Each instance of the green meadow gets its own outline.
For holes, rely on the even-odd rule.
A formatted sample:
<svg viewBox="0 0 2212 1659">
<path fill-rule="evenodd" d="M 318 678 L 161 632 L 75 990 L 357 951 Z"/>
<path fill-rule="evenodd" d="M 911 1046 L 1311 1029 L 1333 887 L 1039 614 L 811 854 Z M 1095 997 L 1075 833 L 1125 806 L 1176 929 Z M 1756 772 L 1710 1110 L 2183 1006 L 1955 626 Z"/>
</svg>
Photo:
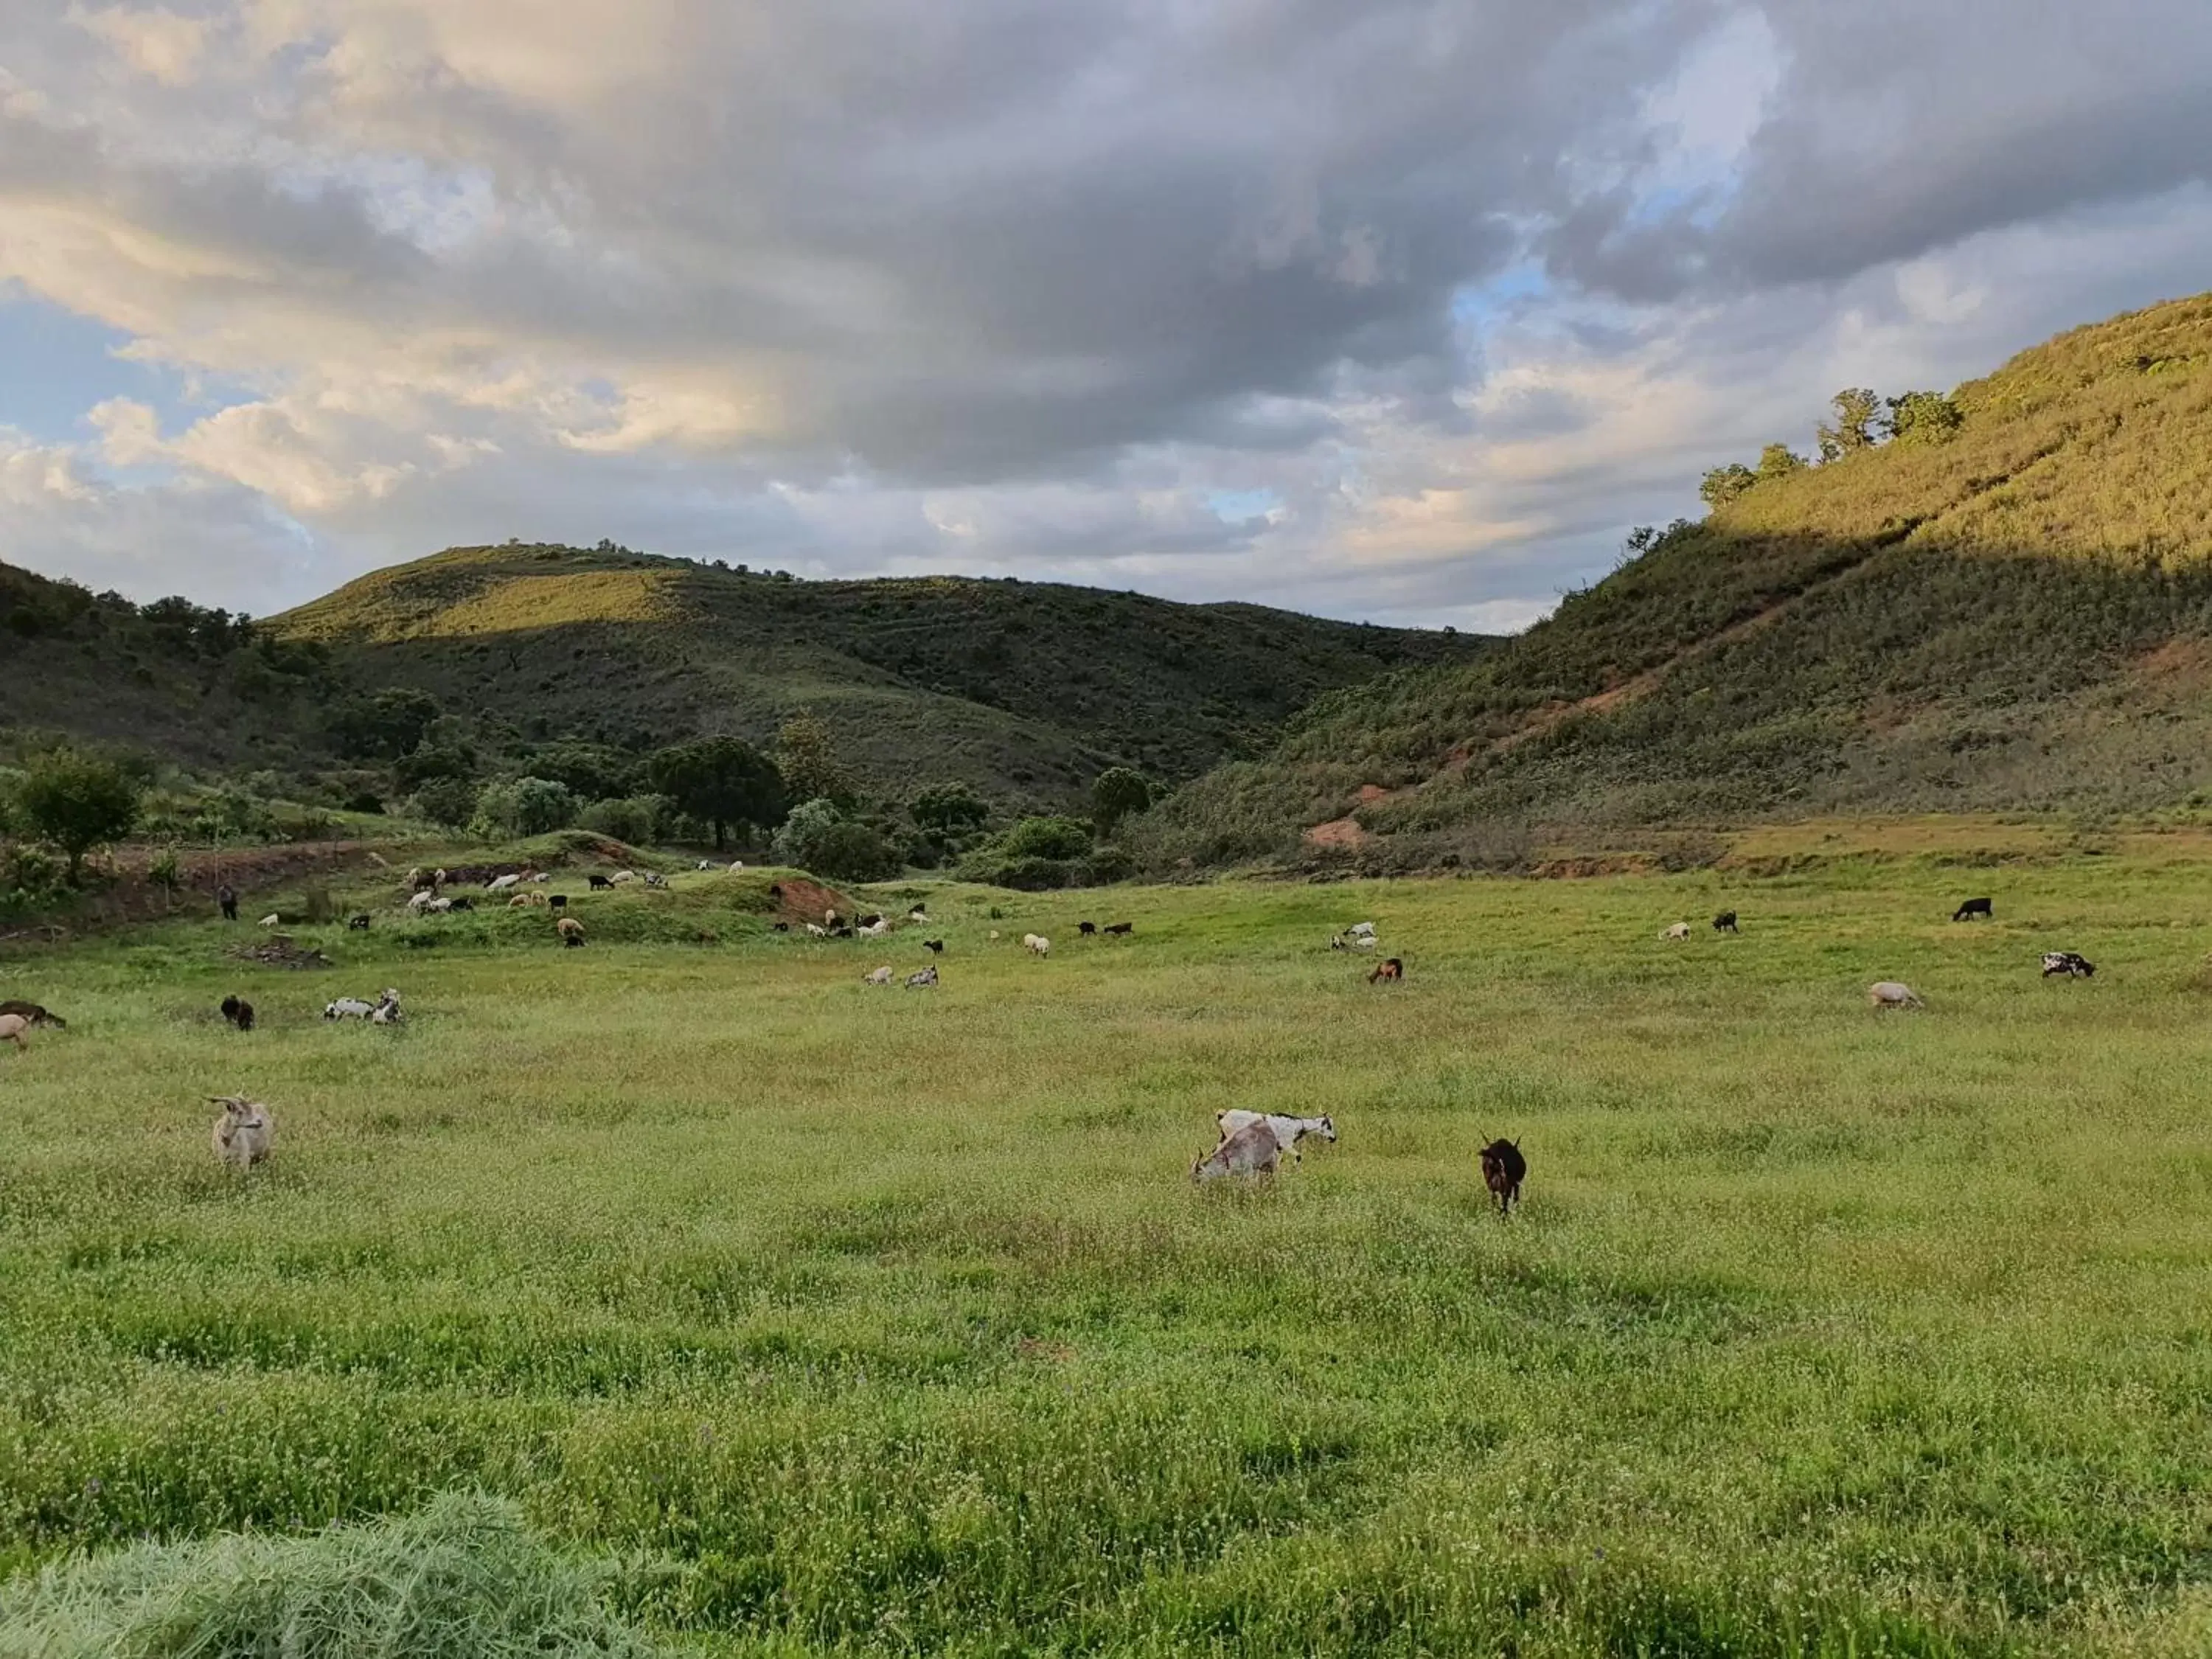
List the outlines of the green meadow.
<svg viewBox="0 0 2212 1659">
<path fill-rule="evenodd" d="M 0 1069 L 0 1655 L 187 1651 L 70 1624 L 69 1562 L 83 1554 L 316 1537 L 331 1522 L 418 1516 L 482 1492 L 591 1577 L 597 1606 L 656 1648 L 717 1654 L 2203 1655 L 2212 1632 L 2212 863 L 2150 849 L 1964 868 L 1942 856 L 1803 861 L 1795 873 L 1212 886 L 1036 896 L 925 884 L 872 890 L 886 911 L 925 895 L 936 921 L 875 942 L 780 936 L 736 902 L 744 878 L 678 875 L 673 893 L 573 894 L 592 944 L 562 951 L 542 911 L 404 924 L 386 891 L 370 933 L 295 927 L 337 967 L 287 972 L 230 958 L 255 930 L 183 921 L 0 962 L 0 990 L 68 1016 Z M 1341 1135 L 1265 1187 L 1194 1188 L 1188 1174 L 1226 1107 L 1334 1115 Z M 205 1096 L 234 1091 L 272 1106 L 275 1159 L 243 1179 L 216 1167 Z M 1531 1164 L 1523 1209 L 1501 1221 L 1474 1158 L 1492 1135 L 1517 1137 Z M 321 1019 L 324 1001 L 394 985 L 410 1017 L 397 1031 Z M 1407 981 L 1376 987 L 1329 933 L 1368 919 Z M 935 990 L 867 988 L 866 969 L 922 965 L 921 937 L 947 941 Z M 1863 994 L 1877 977 L 1911 982 L 1925 1012 L 1876 1014 Z M 2094 981 L 2041 980 L 2040 951 L 2087 954 Z M 261 1029 L 236 1034 L 214 1012 L 227 991 L 256 1004 Z M 1127 940 L 1079 939 L 1081 918 L 1135 922 Z M 1995 922 L 1953 925 L 1954 903 L 1990 893 Z"/>
</svg>

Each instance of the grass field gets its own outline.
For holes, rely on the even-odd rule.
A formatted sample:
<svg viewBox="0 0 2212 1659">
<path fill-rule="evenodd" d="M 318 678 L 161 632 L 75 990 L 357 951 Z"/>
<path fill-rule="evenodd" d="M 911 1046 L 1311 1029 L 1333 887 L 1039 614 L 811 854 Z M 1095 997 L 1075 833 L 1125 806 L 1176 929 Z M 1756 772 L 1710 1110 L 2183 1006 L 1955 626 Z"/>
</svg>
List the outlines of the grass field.
<svg viewBox="0 0 2212 1659">
<path fill-rule="evenodd" d="M 535 925 L 433 951 L 332 932 L 337 973 L 287 974 L 227 961 L 238 933 L 190 924 L 0 964 L 0 994 L 37 997 L 72 1020 L 0 1060 L 0 1573 L 109 1547 L 416 1512 L 454 1487 L 513 1498 L 540 1534 L 602 1561 L 611 1605 L 658 1640 L 714 1653 L 2204 1654 L 2212 1630 L 2212 862 L 2133 852 L 1977 869 L 1844 858 L 1802 875 L 1200 888 L 1038 896 L 930 889 L 948 949 L 936 992 L 867 989 L 864 969 L 921 963 L 916 932 L 856 945 L 780 938 L 732 911 L 711 945 L 611 940 L 618 915 L 712 913 L 718 889 L 578 899 L 594 945 L 564 953 Z M 1334 1114 L 1343 1137 L 1265 1191 L 1194 1190 L 1186 1175 L 1225 1106 Z M 241 1182 L 214 1165 L 204 1096 L 241 1089 L 272 1103 L 275 1164 Z M 1524 1211 L 1501 1223 L 1480 1186 L 1474 1147 L 1513 1134 L 1532 1164 Z M 1364 917 L 1408 967 L 1402 987 L 1370 987 L 1327 934 Z M 320 1020 L 325 999 L 400 986 L 413 1018 L 398 1032 Z M 1875 1015 L 1862 994 L 1877 976 L 1912 982 L 1924 1014 Z M 2041 981 L 2036 956 L 2057 945 L 2093 957 L 2094 981 Z M 237 1036 L 212 1011 L 234 988 L 258 1005 L 264 1029 Z M 1078 941 L 1082 915 L 1137 922 L 1128 941 Z M 1996 897 L 1993 925 L 1947 921 L 1968 892 Z M 1046 963 L 1012 943 L 1033 927 L 1055 940 Z M 1741 939 L 1704 927 L 1724 906 L 1742 912 Z"/>
</svg>

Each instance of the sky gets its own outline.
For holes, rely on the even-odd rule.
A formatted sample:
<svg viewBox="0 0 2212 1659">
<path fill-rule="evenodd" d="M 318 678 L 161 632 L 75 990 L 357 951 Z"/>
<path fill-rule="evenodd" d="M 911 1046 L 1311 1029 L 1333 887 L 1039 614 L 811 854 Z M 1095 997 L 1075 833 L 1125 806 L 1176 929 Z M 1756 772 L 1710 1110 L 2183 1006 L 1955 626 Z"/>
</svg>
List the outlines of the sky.
<svg viewBox="0 0 2212 1659">
<path fill-rule="evenodd" d="M 2061 329 L 2212 284 L 2212 9 L 2201 0 L 179 0 L 172 5 L 0 0 L 0 559 L 149 599 L 168 592 L 268 615 L 379 565 L 507 538 L 627 546 L 823 576 L 959 572 L 1279 605 L 1341 617 L 1495 631 L 1523 627 L 1613 563 L 1630 527 L 1693 513 L 1704 470 L 1810 434 L 1838 388 L 1945 389 Z"/>
</svg>

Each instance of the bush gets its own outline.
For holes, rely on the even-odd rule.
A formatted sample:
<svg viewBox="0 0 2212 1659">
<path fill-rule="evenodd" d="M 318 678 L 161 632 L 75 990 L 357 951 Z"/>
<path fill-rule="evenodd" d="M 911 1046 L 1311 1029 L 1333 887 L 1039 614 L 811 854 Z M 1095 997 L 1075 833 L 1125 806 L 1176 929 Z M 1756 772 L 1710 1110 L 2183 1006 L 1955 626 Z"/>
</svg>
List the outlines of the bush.
<svg viewBox="0 0 2212 1659">
<path fill-rule="evenodd" d="M 576 819 L 578 807 L 574 796 L 564 785 L 548 780 L 526 776 L 487 786 L 479 795 L 471 830 L 488 837 L 538 836 L 566 827 Z"/>
<path fill-rule="evenodd" d="M 457 830 L 467 825 L 476 814 L 478 794 L 477 787 L 462 776 L 439 776 L 428 780 L 415 792 L 410 808 L 415 816 L 434 823 Z"/>
<path fill-rule="evenodd" d="M 861 883 L 887 880 L 897 876 L 903 866 L 898 850 L 884 835 L 871 825 L 848 820 L 831 826 L 816 842 L 815 861 L 806 867 L 817 875 L 834 881 Z"/>
<path fill-rule="evenodd" d="M 129 835 L 139 817 L 143 791 L 120 763 L 64 748 L 37 757 L 26 767 L 15 791 L 15 812 L 33 833 L 60 848 L 66 857 L 70 882 L 77 882 L 84 854 L 97 847 L 112 843 Z"/>
<path fill-rule="evenodd" d="M 1031 817 L 1018 821 L 1000 838 L 997 851 L 1009 860 L 1042 859 L 1073 860 L 1086 855 L 1091 848 L 1091 828 L 1082 821 L 1066 817 Z"/>
<path fill-rule="evenodd" d="M 662 823 L 672 808 L 666 797 L 653 794 L 597 799 L 583 809 L 577 820 L 580 827 L 633 846 L 644 846 L 659 836 Z"/>
</svg>

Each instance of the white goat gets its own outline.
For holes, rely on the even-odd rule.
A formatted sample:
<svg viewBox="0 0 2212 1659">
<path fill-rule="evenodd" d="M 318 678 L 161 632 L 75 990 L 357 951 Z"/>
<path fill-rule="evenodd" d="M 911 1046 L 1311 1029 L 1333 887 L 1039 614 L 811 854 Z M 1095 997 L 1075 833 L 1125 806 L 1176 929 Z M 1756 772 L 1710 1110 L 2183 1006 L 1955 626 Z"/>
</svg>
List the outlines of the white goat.
<svg viewBox="0 0 2212 1659">
<path fill-rule="evenodd" d="M 1024 935 L 1022 942 L 1024 949 L 1041 957 L 1048 957 L 1050 944 L 1048 938 L 1030 933 Z"/>
<path fill-rule="evenodd" d="M 324 1016 L 326 1020 L 337 1020 L 349 1018 L 369 1019 L 381 1004 L 373 1004 L 361 999 L 347 997 L 337 1000 L 326 1005 Z"/>
<path fill-rule="evenodd" d="M 1372 940 L 1376 934 L 1376 927 L 1372 921 L 1362 921 L 1352 925 L 1342 931 L 1347 938 L 1365 938 Z"/>
<path fill-rule="evenodd" d="M 908 976 L 905 981 L 906 988 L 918 988 L 933 987 L 939 983 L 937 968 L 932 964 Z"/>
<path fill-rule="evenodd" d="M 810 936 L 818 939 L 827 939 L 829 935 L 828 929 L 818 924 L 810 922 L 805 924 L 806 930 Z"/>
<path fill-rule="evenodd" d="M 888 964 L 878 967 L 864 975 L 864 981 L 869 985 L 889 987 L 892 982 L 895 975 L 893 968 Z"/>
<path fill-rule="evenodd" d="M 1231 1109 L 1217 1113 L 1216 1120 L 1222 1140 L 1226 1141 L 1231 1135 L 1255 1122 L 1266 1124 L 1283 1149 L 1291 1152 L 1296 1160 L 1302 1162 L 1301 1140 L 1310 1134 L 1333 1143 L 1338 1139 L 1330 1116 L 1305 1117 L 1259 1113 L 1245 1109 Z"/>
<path fill-rule="evenodd" d="M 280 914 L 272 912 L 259 920 L 258 925 L 264 927 L 275 927 L 280 926 L 282 919 Z"/>
<path fill-rule="evenodd" d="M 1331 951 L 1371 950 L 1376 947 L 1376 939 L 1370 934 L 1356 935 L 1346 933 L 1340 933 L 1332 937 L 1330 946 Z"/>
<path fill-rule="evenodd" d="M 1869 1003 L 1877 1009 L 1900 1009 L 1925 1007 L 1922 998 L 1907 985 L 1895 981 L 1880 981 L 1869 986 L 1868 993 Z"/>
<path fill-rule="evenodd" d="M 379 1003 L 368 1017 L 372 1023 L 381 1025 L 394 1025 L 403 1023 L 404 1018 L 399 1004 L 399 994 L 396 989 L 388 988 L 384 992 Z"/>
<path fill-rule="evenodd" d="M 417 914 L 425 913 L 436 900 L 437 896 L 427 888 L 415 892 L 408 901 L 407 907 L 410 910 Z"/>
<path fill-rule="evenodd" d="M 636 879 L 636 872 L 625 869 L 614 872 L 607 878 L 611 884 L 620 884 Z"/>
<path fill-rule="evenodd" d="M 518 886 L 523 878 L 518 873 L 507 873 L 494 878 L 486 884 L 487 890 L 495 893 L 507 891 Z"/>
<path fill-rule="evenodd" d="M 860 935 L 873 938 L 879 938 L 888 934 L 893 926 L 888 917 L 880 919 L 875 923 L 857 930 Z"/>
<path fill-rule="evenodd" d="M 1678 921 L 1666 928 L 1662 936 L 1663 940 L 1671 941 L 1688 940 L 1692 934 L 1690 924 L 1686 921 Z"/>
<path fill-rule="evenodd" d="M 1282 1146 L 1264 1121 L 1249 1124 L 1223 1139 L 1211 1152 L 1193 1163 L 1191 1176 L 1193 1182 L 1201 1183 L 1232 1174 L 1253 1177 L 1274 1176 L 1278 1167 Z"/>
<path fill-rule="evenodd" d="M 274 1120 L 266 1106 L 238 1096 L 209 1097 L 210 1102 L 224 1107 L 222 1114 L 216 1120 L 211 1131 L 211 1146 L 220 1162 L 241 1171 L 268 1158 L 273 1137 Z"/>
</svg>

